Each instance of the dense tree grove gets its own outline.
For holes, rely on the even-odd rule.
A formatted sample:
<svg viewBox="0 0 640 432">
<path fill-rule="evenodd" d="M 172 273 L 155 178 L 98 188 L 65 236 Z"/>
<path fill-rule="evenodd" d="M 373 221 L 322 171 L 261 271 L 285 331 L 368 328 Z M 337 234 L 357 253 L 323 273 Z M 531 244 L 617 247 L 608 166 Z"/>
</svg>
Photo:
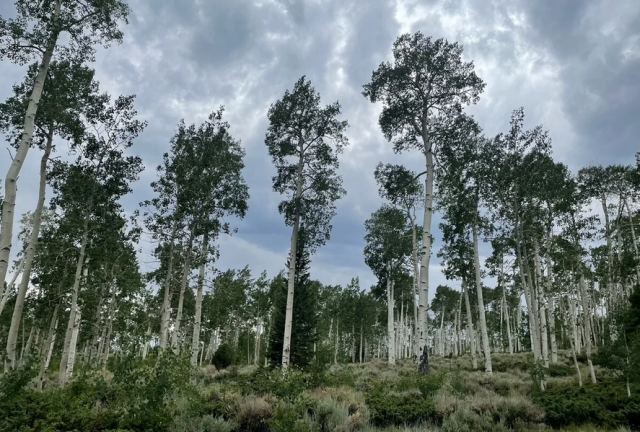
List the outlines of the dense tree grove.
<svg viewBox="0 0 640 432">
<path fill-rule="evenodd" d="M 272 189 L 283 197 L 278 208 L 291 232 L 281 273 L 270 276 L 261 269 L 225 269 L 217 267 L 220 237 L 236 232 L 234 224 L 248 213 L 249 189 L 243 175 L 245 150 L 219 107 L 200 124 L 179 122 L 151 186 L 154 194 L 137 209 L 124 208 L 123 201 L 144 168 L 135 145 L 146 124 L 137 111 L 135 95 L 113 96 L 102 91 L 91 67 L 95 46 L 120 40 L 129 9 L 122 1 L 17 0 L 17 19 L 0 19 L 0 58 L 23 64 L 34 62 L 0 109 L 0 128 L 14 152 L 4 183 L 0 240 L 0 353 L 6 378 L 24 369 L 35 371 L 29 382 L 39 390 L 68 388 L 87 371 L 112 371 L 115 381 L 126 378 L 123 359 L 176 369 L 175 359 L 186 358 L 191 367 L 249 365 L 295 375 L 295 370 L 325 370 L 340 363 L 365 363 L 379 358 L 393 368 L 404 361 L 428 384 L 434 359 L 456 359 L 490 376 L 502 366 L 495 359 L 530 354 L 529 369 L 542 404 L 554 395 L 547 382 L 568 354 L 577 386 L 601 385 L 600 381 L 623 383 L 626 398 L 635 397 L 640 359 L 640 165 L 589 166 L 574 172 L 553 158 L 551 138 L 543 126 L 525 127 L 525 109 L 514 108 L 507 130 L 490 137 L 464 108 L 480 99 L 485 85 L 457 43 L 417 33 L 400 35 L 392 47 L 392 61 L 381 63 L 363 88 L 365 98 L 381 105 L 380 130 L 395 152 L 419 152 L 423 173 L 382 160 L 373 173 L 379 187 L 380 205 L 365 221 L 363 260 L 378 280 L 373 287 L 361 287 L 357 274 L 346 286 L 322 284 L 312 270 L 313 254 L 329 240 L 337 201 L 346 195 L 339 172 L 340 156 L 348 142 L 339 102 L 322 105 L 320 95 L 304 75 L 268 109 L 265 144 L 275 167 Z M 18 218 L 14 212 L 23 161 L 41 152 L 37 206 Z M 140 236 L 153 238 L 155 269 L 144 274 L 140 268 Z M 429 268 L 436 259 L 450 283 L 430 290 Z M 434 214 L 440 215 L 441 247 L 434 249 Z M 366 401 L 371 408 L 379 400 L 372 396 Z M 0 397 L 10 391 L 0 385 Z M 12 245 L 16 226 L 18 242 Z"/>
</svg>

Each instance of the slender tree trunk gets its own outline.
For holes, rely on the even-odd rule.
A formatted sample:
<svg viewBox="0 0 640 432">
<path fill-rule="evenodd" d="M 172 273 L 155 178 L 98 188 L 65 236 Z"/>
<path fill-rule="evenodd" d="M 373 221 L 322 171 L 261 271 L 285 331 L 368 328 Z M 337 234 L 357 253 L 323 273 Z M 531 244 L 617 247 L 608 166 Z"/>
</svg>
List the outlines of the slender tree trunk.
<svg viewBox="0 0 640 432">
<path fill-rule="evenodd" d="M 467 320 L 467 332 L 469 336 L 470 352 L 472 363 L 472 367 L 474 370 L 478 367 L 476 355 L 476 348 L 475 333 L 471 308 L 469 297 L 468 289 L 464 280 L 462 284 L 462 289 L 464 293 L 465 304 Z"/>
<path fill-rule="evenodd" d="M 88 223 L 89 217 L 87 214 L 84 221 L 82 241 L 77 261 L 72 290 L 72 296 L 68 321 L 60 364 L 59 375 L 59 382 L 60 386 L 64 386 L 68 378 L 68 373 L 71 350 L 75 357 L 75 346 L 72 339 L 74 329 L 76 326 L 76 316 L 79 312 L 78 307 L 78 298 L 85 260 L 86 247 L 88 240 Z"/>
<path fill-rule="evenodd" d="M 149 340 L 151 336 L 151 328 L 149 324 L 148 323 L 147 329 L 145 333 L 145 337 L 143 345 L 142 350 L 141 356 L 143 360 L 145 360 L 148 354 L 149 344 Z"/>
<path fill-rule="evenodd" d="M 423 220 L 423 253 L 421 258 L 420 271 L 418 324 L 419 334 L 418 344 L 420 355 L 418 369 L 420 373 L 428 373 L 428 346 L 427 342 L 428 322 L 428 301 L 429 279 L 429 267 L 431 252 L 432 241 L 431 234 L 431 226 L 433 211 L 433 196 L 434 168 L 432 148 L 429 142 L 427 134 L 427 118 L 425 117 L 422 123 L 422 139 L 426 150 L 425 154 L 426 162 L 425 197 Z"/>
<path fill-rule="evenodd" d="M 413 355 L 416 360 L 419 356 L 419 331 L 420 327 L 419 312 L 420 297 L 419 294 L 420 290 L 419 273 L 419 267 L 420 265 L 418 257 L 417 230 L 415 219 L 415 212 L 414 212 L 411 219 L 412 227 L 412 253 L 413 275 L 413 320 Z"/>
<path fill-rule="evenodd" d="M 505 288 L 503 286 L 502 293 L 502 302 L 505 322 L 507 335 L 508 345 L 508 350 L 509 354 L 513 354 L 514 352 L 513 342 L 511 330 L 510 320 L 509 309 L 506 298 Z"/>
<path fill-rule="evenodd" d="M 334 364 L 338 364 L 338 359 L 339 339 L 339 318 L 336 318 L 336 331 L 335 335 L 334 354 Z"/>
<path fill-rule="evenodd" d="M 555 315 L 554 317 L 555 309 L 555 303 L 553 297 L 549 301 L 549 308 L 547 309 L 549 329 L 550 344 L 551 350 L 551 363 L 556 364 L 558 361 L 558 347 L 557 343 L 556 336 Z"/>
<path fill-rule="evenodd" d="M 542 359 L 545 367 L 549 368 L 549 345 L 548 330 L 546 316 L 546 300 L 544 290 L 544 284 L 541 266 L 539 248 L 537 240 L 534 237 L 534 261 L 535 281 L 534 285 L 536 290 L 536 295 L 538 299 L 538 321 L 540 325 L 539 331 L 540 337 Z"/>
<path fill-rule="evenodd" d="M 445 357 L 445 346 L 444 325 L 444 318 L 445 312 L 446 310 L 444 305 L 443 305 L 440 328 L 440 342 L 439 347 L 440 345 L 440 353 L 441 357 Z"/>
<path fill-rule="evenodd" d="M 15 283 L 17 279 L 21 274 L 23 270 L 24 264 L 24 258 L 18 263 L 17 269 L 12 278 L 5 288 L 5 284 L 0 284 L 0 316 L 3 311 L 6 304 L 11 296 L 14 286 L 15 288 Z"/>
<path fill-rule="evenodd" d="M 8 360 L 13 369 L 16 365 L 16 347 L 17 337 L 23 312 L 25 298 L 31 276 L 31 271 L 39 236 L 45 199 L 47 163 L 52 149 L 53 133 L 53 129 L 49 128 L 46 145 L 41 161 L 40 168 L 40 179 L 38 197 L 36 208 L 32 216 L 32 226 L 29 241 L 23 263 L 22 277 L 18 288 L 7 341 L 6 349 Z M 4 278 L 0 276 L 0 281 L 4 283 Z"/>
<path fill-rule="evenodd" d="M 26 343 L 22 347 L 20 357 L 20 359 L 18 363 L 20 367 L 24 364 L 26 360 L 30 355 L 31 348 L 35 335 L 36 327 L 32 324 Z"/>
<path fill-rule="evenodd" d="M 518 235 L 517 258 L 519 265 L 521 282 L 525 296 L 528 316 L 531 346 L 535 361 L 539 361 L 541 358 L 541 353 L 540 338 L 538 332 L 537 311 L 537 306 L 534 301 L 531 280 L 526 269 L 525 258 L 522 251 L 524 247 L 521 232 L 521 227 L 517 227 Z"/>
<path fill-rule="evenodd" d="M 393 282 L 390 276 L 390 270 L 391 266 L 388 264 L 387 291 L 387 326 L 388 348 L 388 362 L 391 366 L 395 364 L 395 341 L 394 318 L 394 305 Z"/>
<path fill-rule="evenodd" d="M 78 306 L 76 304 L 76 312 L 74 317 L 74 321 L 71 334 L 67 360 L 66 364 L 64 381 L 66 382 L 72 375 L 74 369 L 77 350 L 77 343 L 81 319 L 81 313 Z"/>
<path fill-rule="evenodd" d="M 362 363 L 363 361 L 363 339 L 364 337 L 363 332 L 364 334 L 363 327 L 363 323 L 361 319 L 360 337 L 359 354 L 359 362 Z"/>
<path fill-rule="evenodd" d="M 203 238 L 201 254 L 201 260 L 198 278 L 193 329 L 191 351 L 191 364 L 195 366 L 198 362 L 198 355 L 200 347 L 200 332 L 201 324 L 202 304 L 204 284 L 205 272 L 208 250 L 208 233 L 206 231 Z"/>
<path fill-rule="evenodd" d="M 52 314 L 48 331 L 43 350 L 38 378 L 38 389 L 42 391 L 44 376 L 49 366 L 55 343 L 56 333 L 58 322 L 58 318 L 59 304 L 56 305 Z"/>
<path fill-rule="evenodd" d="M 596 384 L 596 377 L 591 357 L 592 345 L 590 313 L 589 303 L 586 291 L 586 284 L 584 275 L 581 275 L 579 281 L 579 287 L 583 311 L 583 318 L 585 333 L 585 344 L 587 360 L 592 383 Z"/>
<path fill-rule="evenodd" d="M 476 224 L 472 224 L 472 232 L 474 248 L 474 256 L 475 278 L 478 306 L 480 329 L 485 362 L 485 371 L 490 374 L 492 373 L 492 369 L 491 352 L 485 315 L 485 311 L 481 278 L 478 245 L 478 237 Z"/>
<path fill-rule="evenodd" d="M 172 294 L 171 289 L 173 273 L 174 250 L 175 240 L 177 234 L 178 226 L 177 222 L 174 222 L 170 239 L 169 253 L 167 271 L 164 282 L 164 289 L 163 302 L 161 308 L 161 317 L 159 343 L 160 349 L 163 350 L 167 347 L 168 337 L 168 332 L 171 308 L 171 300 Z"/>
<path fill-rule="evenodd" d="M 296 208 L 292 230 L 290 244 L 290 251 L 288 275 L 287 286 L 287 299 L 285 313 L 285 321 L 283 343 L 282 362 L 282 368 L 286 370 L 289 366 L 290 360 L 292 323 L 293 317 L 293 309 L 296 269 L 297 247 L 301 216 L 299 208 Z M 302 197 L 303 189 L 303 179 L 304 157 L 302 147 L 302 143 L 300 143 L 299 158 L 297 169 L 296 190 L 295 199 L 298 200 Z"/>
<path fill-rule="evenodd" d="M 174 329 L 171 339 L 171 345 L 175 353 L 178 353 L 180 349 L 179 342 L 182 338 L 180 336 L 184 303 L 184 296 L 188 283 L 188 279 L 191 268 L 191 254 L 193 239 L 193 230 L 190 234 L 189 239 L 185 253 L 179 298 Z"/>
<path fill-rule="evenodd" d="M 2 215 L 0 229 L 0 282 L 4 283 L 9 263 L 12 244 L 13 228 L 17 186 L 17 180 L 32 142 L 38 105 L 41 98 L 49 67 L 56 45 L 59 33 L 55 30 L 51 35 L 39 66 L 38 70 L 30 96 L 24 118 L 23 129 L 16 152 L 10 164 L 5 178 L 4 199 L 2 205 Z M 56 0 L 52 21 L 56 22 L 60 13 L 61 0 Z"/>
</svg>

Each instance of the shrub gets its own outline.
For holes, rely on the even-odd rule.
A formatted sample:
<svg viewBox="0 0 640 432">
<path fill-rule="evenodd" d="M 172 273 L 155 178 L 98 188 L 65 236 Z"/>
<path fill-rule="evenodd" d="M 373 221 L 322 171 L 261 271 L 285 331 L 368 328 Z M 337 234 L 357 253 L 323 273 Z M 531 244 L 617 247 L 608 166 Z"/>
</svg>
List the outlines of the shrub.
<svg viewBox="0 0 640 432">
<path fill-rule="evenodd" d="M 543 392 L 535 392 L 534 399 L 546 412 L 546 423 L 555 427 L 577 424 L 590 423 L 607 427 L 628 426 L 633 429 L 640 427 L 640 397 L 637 388 L 632 389 L 632 398 L 627 398 L 624 384 L 613 381 L 602 381 L 595 385 L 586 384 L 582 387 L 569 383 L 560 383 L 551 385 Z"/>
<path fill-rule="evenodd" d="M 171 432 L 231 432 L 235 429 L 235 425 L 219 417 L 215 417 L 209 415 L 201 417 L 183 416 L 176 418 Z"/>
<path fill-rule="evenodd" d="M 231 344 L 223 343 L 219 347 L 214 354 L 212 359 L 213 363 L 218 370 L 226 368 L 234 364 L 236 355 L 234 348 Z"/>
<path fill-rule="evenodd" d="M 308 417 L 304 416 L 303 412 L 301 412 L 298 406 L 288 402 L 281 402 L 276 407 L 274 414 L 269 423 L 270 430 L 274 432 L 313 432 L 313 425 Z"/>
<path fill-rule="evenodd" d="M 368 423 L 369 413 L 363 395 L 350 388 L 344 387 L 335 388 L 317 389 L 311 392 L 306 392 L 299 397 L 298 404 L 318 430 L 323 431 L 331 431 L 350 432 L 362 429 Z"/>
<path fill-rule="evenodd" d="M 435 409 L 433 400 L 425 397 L 418 389 L 400 392 L 390 391 L 383 385 L 378 385 L 369 392 L 366 397 L 366 401 L 370 411 L 371 421 L 374 425 L 381 426 L 415 424 L 435 417 Z"/>
<path fill-rule="evenodd" d="M 273 414 L 273 410 L 271 404 L 261 397 L 247 397 L 240 401 L 235 418 L 236 423 L 238 424 L 239 430 L 246 432 L 269 432 L 268 424 Z"/>
</svg>

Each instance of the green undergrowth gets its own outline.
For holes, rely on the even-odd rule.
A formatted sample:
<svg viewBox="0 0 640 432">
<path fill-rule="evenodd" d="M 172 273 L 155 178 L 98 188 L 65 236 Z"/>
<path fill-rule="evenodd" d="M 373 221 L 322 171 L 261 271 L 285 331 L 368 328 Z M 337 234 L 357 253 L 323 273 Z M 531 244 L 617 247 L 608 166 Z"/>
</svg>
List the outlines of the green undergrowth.
<svg viewBox="0 0 640 432">
<path fill-rule="evenodd" d="M 253 367 L 230 367 L 220 371 L 211 365 L 194 372 L 188 365 L 188 359 L 168 355 L 145 360 L 123 359 L 112 364 L 107 372 L 80 371 L 64 389 L 52 387 L 42 392 L 35 390 L 32 380 L 35 373 L 28 368 L 3 376 L 0 382 L 0 431 L 110 431 L 245 432 L 294 431 L 307 432 L 340 431 L 518 431 L 559 429 L 569 431 L 634 430 L 639 427 L 640 399 L 638 386 L 632 385 L 632 398 L 627 398 L 625 385 L 611 372 L 600 368 L 597 373 L 604 378 L 596 385 L 586 384 L 581 388 L 576 385 L 575 370 L 566 356 L 543 372 L 547 388 L 543 393 L 532 386 L 532 359 L 526 354 L 510 355 L 496 354 L 494 358 L 495 371 L 490 377 L 483 372 L 471 370 L 469 358 L 433 359 L 429 375 L 417 375 L 412 361 L 402 361 L 392 367 L 380 361 L 351 365 L 339 365 L 319 369 L 282 371 Z"/>
</svg>

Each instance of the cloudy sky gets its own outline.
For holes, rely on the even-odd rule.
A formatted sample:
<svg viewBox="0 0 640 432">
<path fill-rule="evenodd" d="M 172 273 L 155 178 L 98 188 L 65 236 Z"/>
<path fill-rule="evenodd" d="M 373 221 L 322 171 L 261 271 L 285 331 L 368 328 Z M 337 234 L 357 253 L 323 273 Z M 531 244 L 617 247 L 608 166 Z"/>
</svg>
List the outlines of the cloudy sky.
<svg viewBox="0 0 640 432">
<path fill-rule="evenodd" d="M 180 118 L 189 123 L 200 122 L 214 109 L 223 104 L 234 135 L 242 141 L 247 153 L 245 175 L 252 194 L 247 218 L 237 224 L 238 234 L 220 240 L 221 258 L 216 265 L 220 270 L 248 265 L 257 272 L 265 268 L 272 275 L 284 267 L 290 234 L 277 210 L 278 196 L 271 191 L 271 177 L 274 171 L 264 144 L 267 108 L 304 73 L 312 81 L 326 104 L 338 100 L 350 125 L 348 133 L 350 145 L 343 155 L 340 168 L 347 194 L 339 203 L 331 241 L 313 257 L 312 276 L 326 283 L 347 283 L 352 276 L 359 276 L 364 287 L 374 284 L 374 277 L 363 262 L 363 222 L 380 204 L 372 172 L 378 161 L 401 162 L 419 170 L 424 160 L 417 154 L 394 155 L 378 129 L 377 118 L 381 108 L 366 101 L 360 90 L 380 62 L 391 58 L 391 45 L 398 34 L 420 30 L 427 35 L 463 42 L 466 60 L 473 60 L 487 87 L 478 104 L 469 109 L 490 137 L 506 128 L 511 110 L 524 105 L 528 125 L 542 124 L 551 132 L 555 157 L 575 169 L 588 164 L 631 163 L 640 139 L 640 3 L 636 0 L 520 0 L 474 0 L 454 1 L 406 0 L 130 0 L 131 14 L 123 43 L 98 52 L 95 68 L 102 88 L 112 94 L 136 94 L 139 113 L 150 124 L 134 147 L 147 167 L 124 204 L 130 211 L 150 194 L 149 184 Z M 31 151 L 19 182 L 18 214 L 34 208 L 39 154 Z M 0 98 L 6 98 L 13 82 L 20 81 L 25 69 L 0 62 Z M 153 268 L 150 238 L 143 241 L 140 259 L 144 270 Z M 437 257 L 432 259 L 432 286 L 444 282 Z M 9 157 L 3 147 L 0 154 L 0 173 L 4 179 Z M 0 15 L 11 16 L 13 8 L 8 0 L 0 3 Z M 440 246 L 437 233 L 435 248 Z"/>
</svg>

